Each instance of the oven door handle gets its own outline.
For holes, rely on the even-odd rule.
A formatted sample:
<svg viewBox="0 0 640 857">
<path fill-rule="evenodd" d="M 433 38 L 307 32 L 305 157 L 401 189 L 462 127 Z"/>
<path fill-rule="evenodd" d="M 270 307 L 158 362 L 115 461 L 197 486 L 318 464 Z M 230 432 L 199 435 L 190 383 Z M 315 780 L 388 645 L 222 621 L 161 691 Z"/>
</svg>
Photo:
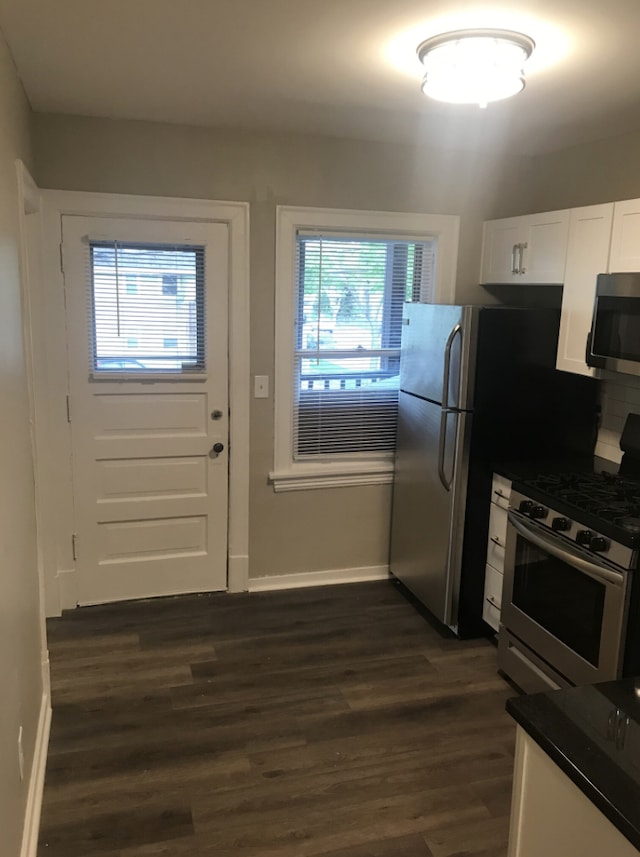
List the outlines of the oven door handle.
<svg viewBox="0 0 640 857">
<path fill-rule="evenodd" d="M 594 560 L 588 560 L 567 549 L 560 546 L 553 540 L 548 538 L 527 526 L 511 509 L 508 513 L 508 520 L 517 532 L 527 540 L 544 550 L 553 556 L 567 563 L 588 576 L 601 582 L 609 583 L 621 587 L 624 582 L 624 576 L 622 572 L 617 572 L 608 568 Z"/>
</svg>

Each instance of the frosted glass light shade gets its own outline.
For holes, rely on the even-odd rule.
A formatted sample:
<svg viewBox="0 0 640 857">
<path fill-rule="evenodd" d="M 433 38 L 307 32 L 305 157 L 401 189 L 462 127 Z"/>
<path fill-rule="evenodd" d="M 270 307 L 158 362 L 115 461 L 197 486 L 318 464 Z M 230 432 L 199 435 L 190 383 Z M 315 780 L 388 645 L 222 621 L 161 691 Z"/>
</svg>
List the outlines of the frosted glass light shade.
<svg viewBox="0 0 640 857">
<path fill-rule="evenodd" d="M 428 96 L 440 101 L 456 103 L 470 103 L 484 106 L 488 103 L 509 97 L 521 91 L 525 85 L 523 66 L 533 50 L 535 42 L 526 35 L 504 30 L 464 30 L 435 36 L 422 43 L 418 48 L 418 56 L 425 69 L 422 90 Z"/>
</svg>

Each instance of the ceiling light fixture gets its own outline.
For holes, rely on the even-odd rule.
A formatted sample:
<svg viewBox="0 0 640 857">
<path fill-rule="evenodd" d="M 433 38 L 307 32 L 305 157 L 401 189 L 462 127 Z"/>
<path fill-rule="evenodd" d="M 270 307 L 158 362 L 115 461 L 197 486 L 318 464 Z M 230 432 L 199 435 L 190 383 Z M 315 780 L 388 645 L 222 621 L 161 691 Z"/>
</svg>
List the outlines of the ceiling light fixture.
<svg viewBox="0 0 640 857">
<path fill-rule="evenodd" d="M 417 54 L 425 69 L 422 90 L 427 96 L 440 101 L 462 104 L 477 104 L 481 107 L 486 107 L 488 103 L 512 96 L 523 90 L 525 85 L 523 66 L 535 47 L 534 41 L 522 33 L 497 29 L 469 29 L 440 34 L 424 41 L 417 47 Z"/>
</svg>

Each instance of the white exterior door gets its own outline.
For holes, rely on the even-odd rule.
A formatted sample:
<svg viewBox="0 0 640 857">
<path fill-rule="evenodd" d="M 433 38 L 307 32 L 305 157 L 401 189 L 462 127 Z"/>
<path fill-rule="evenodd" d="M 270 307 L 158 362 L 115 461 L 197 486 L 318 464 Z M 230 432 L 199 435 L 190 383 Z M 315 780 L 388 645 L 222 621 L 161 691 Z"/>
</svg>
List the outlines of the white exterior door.
<svg viewBox="0 0 640 857">
<path fill-rule="evenodd" d="M 69 410 L 72 440 L 76 565 L 80 605 L 170 594 L 226 589 L 227 581 L 228 418 L 227 313 L 228 285 L 228 226 L 216 223 L 64 216 L 62 222 L 69 375 Z"/>
</svg>

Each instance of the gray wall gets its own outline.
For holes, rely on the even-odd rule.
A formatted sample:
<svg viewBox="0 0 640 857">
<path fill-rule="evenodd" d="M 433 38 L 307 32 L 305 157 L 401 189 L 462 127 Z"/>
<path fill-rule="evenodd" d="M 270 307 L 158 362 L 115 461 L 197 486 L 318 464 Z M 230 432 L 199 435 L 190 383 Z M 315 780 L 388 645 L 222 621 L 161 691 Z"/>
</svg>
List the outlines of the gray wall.
<svg viewBox="0 0 640 857">
<path fill-rule="evenodd" d="M 485 218 L 526 211 L 529 200 L 525 195 L 529 160 L 435 151 L 424 148 L 313 137 L 265 135 L 139 122 L 35 114 L 33 126 L 37 182 L 47 188 L 249 201 L 251 205 L 251 373 L 274 375 L 274 296 L 275 206 L 279 204 L 456 214 L 461 216 L 460 256 L 456 298 L 461 302 L 487 302 L 488 296 L 477 286 L 482 222 Z M 251 434 L 250 577 L 387 564 L 390 488 L 384 485 L 275 494 L 266 479 L 273 466 L 273 399 L 252 401 Z"/>
<path fill-rule="evenodd" d="M 574 147 L 533 159 L 529 195 L 534 211 L 551 210 L 640 197 L 640 131 Z"/>
<path fill-rule="evenodd" d="M 15 857 L 19 854 L 30 772 L 42 695 L 41 666 L 41 638 L 36 543 L 33 470 L 29 426 L 29 412 L 23 343 L 19 270 L 18 205 L 15 159 L 20 158 L 29 165 L 31 160 L 28 123 L 29 109 L 4 41 L 0 38 L 0 412 L 0 685 L 2 693 L 0 704 L 0 849 L 3 857 Z M 25 779 L 20 781 L 18 759 L 18 733 L 21 725 L 24 731 Z"/>
</svg>

